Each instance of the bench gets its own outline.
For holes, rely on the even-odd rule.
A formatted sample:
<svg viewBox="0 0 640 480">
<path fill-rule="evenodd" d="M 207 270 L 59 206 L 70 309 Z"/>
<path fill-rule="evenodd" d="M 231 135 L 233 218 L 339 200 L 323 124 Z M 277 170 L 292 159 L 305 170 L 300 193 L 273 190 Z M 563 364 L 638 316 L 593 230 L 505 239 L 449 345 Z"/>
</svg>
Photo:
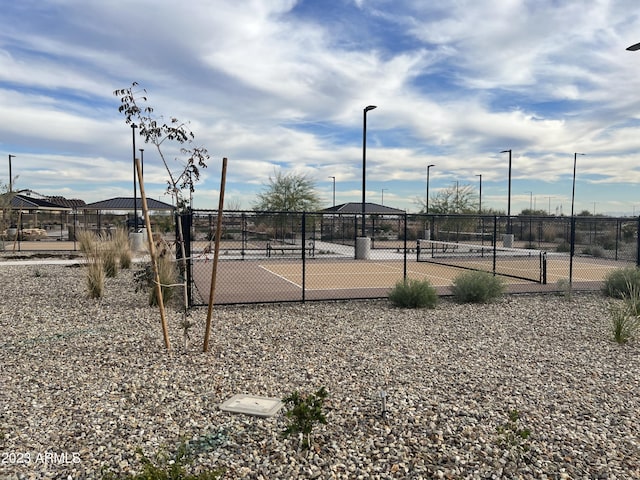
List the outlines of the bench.
<svg viewBox="0 0 640 480">
<path fill-rule="evenodd" d="M 289 252 L 294 253 L 298 253 L 302 254 L 304 248 L 300 245 L 291 245 L 287 244 L 279 245 L 272 245 L 271 242 L 267 242 L 266 251 L 267 257 L 271 257 L 275 253 L 279 252 L 283 255 Z M 306 248 L 309 256 L 314 257 L 315 255 L 315 242 L 311 241 Z"/>
</svg>

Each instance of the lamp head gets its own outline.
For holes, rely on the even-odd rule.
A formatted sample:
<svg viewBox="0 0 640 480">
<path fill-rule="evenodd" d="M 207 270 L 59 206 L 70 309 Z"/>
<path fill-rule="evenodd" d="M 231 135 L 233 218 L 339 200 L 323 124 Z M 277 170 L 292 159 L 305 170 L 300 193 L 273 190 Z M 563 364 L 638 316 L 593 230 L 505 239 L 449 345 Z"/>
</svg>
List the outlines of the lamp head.
<svg viewBox="0 0 640 480">
<path fill-rule="evenodd" d="M 636 43 L 636 44 L 630 46 L 625 49 L 628 51 L 635 51 L 640 50 L 640 43 Z"/>
<path fill-rule="evenodd" d="M 370 105 L 366 107 L 365 107 L 364 111 L 367 112 L 376 108 L 378 107 L 374 105 Z"/>
<path fill-rule="evenodd" d="M 512 150 L 510 149 L 508 150 L 504 150 L 499 153 L 511 153 Z"/>
</svg>

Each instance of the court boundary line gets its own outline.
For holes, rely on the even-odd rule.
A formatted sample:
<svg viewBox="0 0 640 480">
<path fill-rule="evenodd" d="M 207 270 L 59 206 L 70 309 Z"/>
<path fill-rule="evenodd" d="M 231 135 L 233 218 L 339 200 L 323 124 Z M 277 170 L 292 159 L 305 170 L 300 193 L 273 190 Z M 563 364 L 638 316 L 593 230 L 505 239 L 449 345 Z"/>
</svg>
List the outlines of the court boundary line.
<svg viewBox="0 0 640 480">
<path fill-rule="evenodd" d="M 269 269 L 263 265 L 258 263 L 258 267 L 271 274 L 289 283 L 302 290 L 302 285 L 298 284 L 291 280 Z"/>
</svg>

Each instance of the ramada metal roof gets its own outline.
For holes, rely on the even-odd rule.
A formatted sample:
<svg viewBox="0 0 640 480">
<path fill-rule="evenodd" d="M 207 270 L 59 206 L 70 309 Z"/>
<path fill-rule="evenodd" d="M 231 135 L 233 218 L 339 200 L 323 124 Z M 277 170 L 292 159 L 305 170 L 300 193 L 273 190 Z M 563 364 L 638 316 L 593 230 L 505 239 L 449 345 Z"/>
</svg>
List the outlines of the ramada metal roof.
<svg viewBox="0 0 640 480">
<path fill-rule="evenodd" d="M 362 203 L 350 202 L 321 210 L 318 212 L 323 213 L 350 214 L 362 214 Z M 402 210 L 374 203 L 365 203 L 365 214 L 380 214 L 397 215 L 407 213 L 403 210 Z"/>
<path fill-rule="evenodd" d="M 42 210 L 65 211 L 72 210 L 69 207 L 54 203 L 44 199 L 31 197 L 18 194 L 13 196 L 11 199 L 11 208 L 25 210 Z"/>
<path fill-rule="evenodd" d="M 110 199 L 104 200 L 87 204 L 81 207 L 81 209 L 86 210 L 117 211 L 115 210 L 142 210 L 142 198 L 135 198 L 135 208 L 134 205 L 134 197 L 117 197 Z M 167 203 L 156 200 L 152 198 L 147 198 L 147 206 L 149 210 L 174 210 L 173 206 Z"/>
</svg>

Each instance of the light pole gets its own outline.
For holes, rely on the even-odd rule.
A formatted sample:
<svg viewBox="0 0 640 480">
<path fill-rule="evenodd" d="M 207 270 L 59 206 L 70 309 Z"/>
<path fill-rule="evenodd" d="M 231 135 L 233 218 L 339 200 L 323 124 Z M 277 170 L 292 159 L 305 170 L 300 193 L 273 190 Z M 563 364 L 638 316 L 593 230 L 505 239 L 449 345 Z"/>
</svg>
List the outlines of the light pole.
<svg viewBox="0 0 640 480">
<path fill-rule="evenodd" d="M 570 251 L 569 274 L 569 284 L 571 290 L 572 282 L 573 260 L 575 250 L 575 223 L 574 210 L 575 188 L 576 173 L 577 155 L 586 155 L 583 153 L 574 153 L 573 172 L 572 192 L 571 211 L 571 238 Z"/>
<path fill-rule="evenodd" d="M 511 213 L 510 215 L 511 209 L 511 178 L 512 156 L 512 149 L 507 149 L 509 150 L 504 150 L 499 153 L 509 153 L 508 174 L 508 202 L 507 215 L 508 219 L 507 228 L 507 234 L 511 234 Z"/>
<path fill-rule="evenodd" d="M 530 202 L 529 215 L 532 215 L 533 209 L 533 193 L 532 191 L 528 191 L 524 193 L 529 193 L 530 195 Z"/>
<path fill-rule="evenodd" d="M 374 105 L 369 105 L 363 109 L 363 158 L 362 165 L 363 163 L 362 174 L 362 219 L 361 236 L 364 237 L 366 236 L 365 225 L 365 208 L 366 194 L 365 196 L 366 188 L 366 142 L 367 120 L 367 112 L 378 107 Z"/>
<path fill-rule="evenodd" d="M 381 191 L 381 205 L 384 206 L 384 191 L 389 189 L 387 189 L 383 188 Z"/>
<path fill-rule="evenodd" d="M 11 160 L 17 156 L 10 154 L 8 155 L 9 163 L 9 193 L 13 192 L 12 191 L 12 167 Z"/>
<path fill-rule="evenodd" d="M 481 216 L 482 212 L 482 174 L 476 174 L 475 176 L 479 177 L 479 213 Z"/>
<path fill-rule="evenodd" d="M 135 161 L 136 155 L 135 136 L 135 132 L 136 124 L 131 125 L 132 130 L 133 160 L 133 179 L 134 195 L 133 202 L 134 224 L 134 232 L 137 232 L 137 197 L 136 174 L 136 168 Z"/>
<path fill-rule="evenodd" d="M 334 176 L 327 177 L 333 179 L 333 205 L 335 208 L 336 203 L 335 201 L 335 197 L 336 177 Z"/>
<path fill-rule="evenodd" d="M 431 164 L 427 166 L 427 175 L 426 190 L 425 209 L 425 213 L 428 214 L 429 208 L 429 188 L 430 172 L 430 168 L 435 166 L 435 164 Z"/>
</svg>

